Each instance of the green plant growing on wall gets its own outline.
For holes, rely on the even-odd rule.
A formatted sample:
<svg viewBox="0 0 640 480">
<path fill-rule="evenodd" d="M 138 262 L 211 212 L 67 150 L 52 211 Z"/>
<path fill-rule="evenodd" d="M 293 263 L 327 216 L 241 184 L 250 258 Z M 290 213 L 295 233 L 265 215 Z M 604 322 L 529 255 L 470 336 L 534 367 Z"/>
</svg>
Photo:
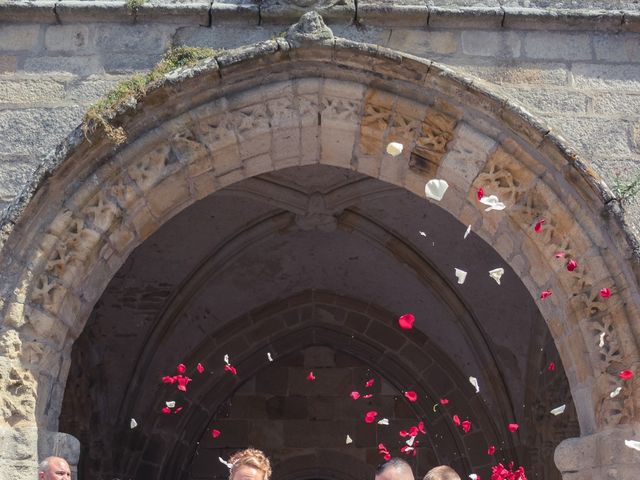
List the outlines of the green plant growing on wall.
<svg viewBox="0 0 640 480">
<path fill-rule="evenodd" d="M 222 51 L 210 48 L 182 47 L 177 47 L 166 51 L 159 63 L 148 74 L 139 74 L 122 81 L 103 98 L 89 108 L 84 117 L 82 129 L 86 137 L 100 128 L 104 131 L 106 136 L 117 146 L 125 142 L 127 138 L 126 131 L 120 126 L 114 126 L 111 122 L 119 108 L 132 101 L 138 101 L 145 96 L 151 84 L 159 80 L 168 73 L 180 68 L 192 66 L 201 60 L 213 57 Z"/>
<path fill-rule="evenodd" d="M 145 0 L 127 0 L 126 2 L 126 6 L 129 11 L 134 16 L 143 5 Z"/>
<path fill-rule="evenodd" d="M 640 173 L 638 173 L 629 181 L 623 182 L 621 177 L 617 176 L 614 183 L 613 190 L 617 198 L 622 202 L 626 201 L 637 195 L 640 191 Z"/>
</svg>

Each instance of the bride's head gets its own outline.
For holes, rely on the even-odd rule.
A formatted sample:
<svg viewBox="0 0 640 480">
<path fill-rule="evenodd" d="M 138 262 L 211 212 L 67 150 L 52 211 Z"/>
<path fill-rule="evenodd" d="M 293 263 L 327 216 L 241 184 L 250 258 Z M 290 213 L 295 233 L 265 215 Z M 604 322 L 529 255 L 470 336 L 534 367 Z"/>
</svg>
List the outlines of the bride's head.
<svg viewBox="0 0 640 480">
<path fill-rule="evenodd" d="M 271 468 L 270 461 L 262 451 L 253 448 L 250 448 L 237 452 L 229 458 L 229 463 L 231 464 L 229 480 L 269 480 L 271 475 Z"/>
</svg>

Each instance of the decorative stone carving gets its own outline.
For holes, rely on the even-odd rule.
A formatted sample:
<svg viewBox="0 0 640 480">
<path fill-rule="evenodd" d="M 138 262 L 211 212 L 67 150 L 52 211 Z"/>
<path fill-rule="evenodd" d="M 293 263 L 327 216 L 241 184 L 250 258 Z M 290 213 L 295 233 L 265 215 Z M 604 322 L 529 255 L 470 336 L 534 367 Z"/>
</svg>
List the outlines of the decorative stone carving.
<svg viewBox="0 0 640 480">
<path fill-rule="evenodd" d="M 337 222 L 336 213 L 329 210 L 326 204 L 324 196 L 320 193 L 316 192 L 309 197 L 306 213 L 295 216 L 296 225 L 303 231 L 317 230 L 327 232 L 334 231 L 337 227 Z"/>
<path fill-rule="evenodd" d="M 332 31 L 324 22 L 321 16 L 315 11 L 305 13 L 300 19 L 299 22 L 291 26 L 287 33 L 287 38 L 292 45 L 296 46 L 300 46 L 304 44 L 319 42 L 329 42 L 333 40 L 334 36 Z"/>
</svg>

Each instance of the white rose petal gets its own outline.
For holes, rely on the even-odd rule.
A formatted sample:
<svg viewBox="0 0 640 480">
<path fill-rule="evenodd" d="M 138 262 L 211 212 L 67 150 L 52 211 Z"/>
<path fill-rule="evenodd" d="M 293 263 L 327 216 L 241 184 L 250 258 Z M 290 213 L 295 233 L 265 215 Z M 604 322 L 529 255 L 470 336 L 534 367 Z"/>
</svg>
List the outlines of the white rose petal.
<svg viewBox="0 0 640 480">
<path fill-rule="evenodd" d="M 394 157 L 399 155 L 402 153 L 403 149 L 403 144 L 396 142 L 391 142 L 387 145 L 386 150 L 386 152 L 390 155 L 394 156 Z"/>
<path fill-rule="evenodd" d="M 130 423 L 130 428 L 133 429 L 137 427 L 138 425 L 135 419 L 133 418 L 131 418 Z"/>
<path fill-rule="evenodd" d="M 550 413 L 556 416 L 561 414 L 564 413 L 565 409 L 566 409 L 566 405 L 562 405 L 560 406 L 555 408 L 550 411 Z"/>
<path fill-rule="evenodd" d="M 411 436 L 406 442 L 406 445 L 410 447 L 412 447 L 416 437 L 415 436 Z"/>
<path fill-rule="evenodd" d="M 174 408 L 176 404 L 176 402 L 174 401 L 169 401 L 165 402 L 165 403 L 168 408 Z"/>
<path fill-rule="evenodd" d="M 219 461 L 230 469 L 233 467 L 233 464 L 228 462 L 221 457 L 219 457 Z"/>
<path fill-rule="evenodd" d="M 227 354 L 225 354 L 224 357 L 224 362 L 228 365 L 230 365 L 229 359 L 229 355 Z"/>
<path fill-rule="evenodd" d="M 440 202 L 449 186 L 445 180 L 437 179 L 431 179 L 425 186 L 425 191 L 426 197 Z"/>
<path fill-rule="evenodd" d="M 471 480 L 476 480 L 478 479 L 478 475 L 476 474 L 470 474 L 469 477 Z"/>
<path fill-rule="evenodd" d="M 480 199 L 480 202 L 488 206 L 484 211 L 499 210 L 503 210 L 507 207 L 503 204 L 505 203 L 500 202 L 496 195 L 492 195 L 488 196 L 485 196 Z"/>
<path fill-rule="evenodd" d="M 599 340 L 599 344 L 598 344 L 601 349 L 603 347 L 605 342 L 604 341 L 604 337 L 605 339 L 606 332 L 602 332 L 600 335 Z"/>
<path fill-rule="evenodd" d="M 631 440 L 625 440 L 625 445 L 630 448 L 640 451 L 640 443 L 639 441 Z"/>
<path fill-rule="evenodd" d="M 274 361 L 272 356 L 270 352 L 268 352 L 267 355 L 268 360 L 271 362 L 273 362 Z"/>
<path fill-rule="evenodd" d="M 386 418 L 384 418 L 376 422 L 380 425 L 389 425 L 389 420 Z"/>
<path fill-rule="evenodd" d="M 504 273 L 504 268 L 495 268 L 497 269 L 490 270 L 489 273 L 490 277 L 494 279 L 499 286 L 501 283 L 501 278 Z"/>
<path fill-rule="evenodd" d="M 348 435 L 346 437 L 346 443 L 347 445 L 353 443 L 353 442 L 352 438 Z"/>
<path fill-rule="evenodd" d="M 472 386 L 474 386 L 476 393 L 479 393 L 480 389 L 478 381 L 475 377 L 471 376 L 469 378 L 469 382 L 470 382 Z"/>
<path fill-rule="evenodd" d="M 469 225 L 464 234 L 463 239 L 466 239 L 467 238 L 471 231 L 471 225 Z"/>
<path fill-rule="evenodd" d="M 622 387 L 617 387 L 615 390 L 610 393 L 610 398 L 614 398 L 618 396 L 620 393 L 622 389 Z"/>
<path fill-rule="evenodd" d="M 465 281 L 467 274 L 467 272 L 459 269 L 457 268 L 455 268 L 455 276 L 457 277 L 458 283 L 459 284 L 463 284 Z"/>
<path fill-rule="evenodd" d="M 419 234 L 424 237 L 428 236 L 427 235 L 424 231 L 419 231 Z"/>
</svg>

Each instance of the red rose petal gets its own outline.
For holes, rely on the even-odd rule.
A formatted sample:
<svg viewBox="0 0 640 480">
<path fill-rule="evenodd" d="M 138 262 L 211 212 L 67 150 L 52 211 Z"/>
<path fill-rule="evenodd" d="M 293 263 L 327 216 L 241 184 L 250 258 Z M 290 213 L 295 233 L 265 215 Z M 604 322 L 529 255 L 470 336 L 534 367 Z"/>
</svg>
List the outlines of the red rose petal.
<svg viewBox="0 0 640 480">
<path fill-rule="evenodd" d="M 443 399 L 439 399 L 441 400 L 439 401 L 441 405 L 447 405 L 449 402 L 450 401 L 446 398 L 441 398 Z"/>
<path fill-rule="evenodd" d="M 405 430 L 401 430 L 399 433 L 400 436 L 404 438 L 408 436 L 409 436 L 409 432 Z"/>
<path fill-rule="evenodd" d="M 171 409 L 168 407 L 166 406 L 162 408 L 162 413 L 165 414 L 169 414 L 171 413 Z"/>
<path fill-rule="evenodd" d="M 632 370 L 624 370 L 620 372 L 619 373 L 619 377 L 624 380 L 630 380 L 632 377 L 633 379 L 634 374 Z"/>
<path fill-rule="evenodd" d="M 491 445 L 488 448 L 487 453 L 489 456 L 493 456 L 494 455 L 496 450 L 495 446 Z"/>
<path fill-rule="evenodd" d="M 455 425 L 460 426 L 461 424 L 461 423 L 460 419 L 458 415 L 453 415 L 453 421 Z"/>
<path fill-rule="evenodd" d="M 399 317 L 398 322 L 399 326 L 403 329 L 408 330 L 412 329 L 415 321 L 415 318 L 413 314 L 408 313 Z"/>
<path fill-rule="evenodd" d="M 203 373 L 205 369 L 201 363 L 198 363 L 197 365 L 197 369 L 198 373 L 202 374 Z"/>
<path fill-rule="evenodd" d="M 178 377 L 177 375 L 178 390 L 185 392 L 187 391 L 187 387 L 188 383 L 192 380 L 190 377 L 179 375 Z"/>
<path fill-rule="evenodd" d="M 515 432 L 519 429 L 519 425 L 515 423 L 511 423 L 507 425 L 510 432 Z"/>
<path fill-rule="evenodd" d="M 166 384 L 172 384 L 176 382 L 176 377 L 172 376 L 163 376 L 162 378 L 162 382 Z"/>
<path fill-rule="evenodd" d="M 554 362 L 550 362 L 548 366 L 548 371 L 555 371 L 556 367 L 555 363 Z"/>
<path fill-rule="evenodd" d="M 480 187 L 477 192 L 476 197 L 477 195 L 477 200 L 479 201 L 484 197 L 485 193 L 483 188 L 481 187 Z"/>
<path fill-rule="evenodd" d="M 471 422 L 468 420 L 466 420 L 461 423 L 461 426 L 464 432 L 467 433 L 471 430 L 472 426 Z"/>
<path fill-rule="evenodd" d="M 578 266 L 576 261 L 574 260 L 570 260 L 567 264 L 566 266 L 567 270 L 571 272 L 574 271 L 577 267 Z"/>
<path fill-rule="evenodd" d="M 600 291 L 600 296 L 603 298 L 609 298 L 611 295 L 611 290 L 608 288 L 602 288 Z"/>
<path fill-rule="evenodd" d="M 221 433 L 220 430 L 214 429 L 211 432 L 212 437 L 215 438 L 216 438 L 220 437 Z"/>
<path fill-rule="evenodd" d="M 233 375 L 237 375 L 237 369 L 231 365 L 227 364 L 224 366 L 224 370 L 231 373 Z"/>
<path fill-rule="evenodd" d="M 546 290 L 542 292 L 540 296 L 541 300 L 543 300 L 551 296 L 552 295 L 552 291 L 550 290 Z"/>
<path fill-rule="evenodd" d="M 373 394 L 365 394 L 367 395 L 363 395 L 362 398 L 365 399 L 369 399 L 373 397 Z"/>
<path fill-rule="evenodd" d="M 172 413 L 177 414 L 183 410 L 183 409 L 182 405 L 181 407 L 177 407 L 174 411 L 174 412 Z"/>
<path fill-rule="evenodd" d="M 556 259 L 563 258 L 567 255 L 566 254 L 565 252 L 557 252 L 555 255 L 555 257 Z"/>
<path fill-rule="evenodd" d="M 419 431 L 423 434 L 427 434 L 424 423 L 422 420 L 420 423 L 419 421 L 418 427 Z"/>
<path fill-rule="evenodd" d="M 536 232 L 540 233 L 542 229 L 542 225 L 545 223 L 545 219 L 541 219 L 537 221 L 534 228 Z"/>
<path fill-rule="evenodd" d="M 356 391 L 352 391 L 350 395 L 353 400 L 356 400 L 360 398 L 360 393 Z"/>
<path fill-rule="evenodd" d="M 378 412 L 374 411 L 370 411 L 365 414 L 365 418 L 364 419 L 366 423 L 373 423 L 378 414 Z"/>
<path fill-rule="evenodd" d="M 410 437 L 415 437 L 418 435 L 419 431 L 417 427 L 415 426 L 411 426 L 408 432 Z"/>
<path fill-rule="evenodd" d="M 186 371 L 186 367 L 185 365 L 181 363 L 182 364 L 177 365 L 176 369 L 178 373 L 179 374 L 181 375 L 185 373 Z"/>
<path fill-rule="evenodd" d="M 373 379 L 369 379 L 365 384 L 365 388 L 369 388 L 373 386 L 375 382 L 375 379 L 371 378 Z"/>
<path fill-rule="evenodd" d="M 306 379 L 309 381 L 315 381 L 316 379 L 315 375 L 314 375 L 313 371 L 310 371 L 307 376 Z"/>
<path fill-rule="evenodd" d="M 414 391 L 406 391 L 404 394 L 405 397 L 411 402 L 416 402 L 418 398 L 418 396 L 416 392 Z"/>
</svg>

